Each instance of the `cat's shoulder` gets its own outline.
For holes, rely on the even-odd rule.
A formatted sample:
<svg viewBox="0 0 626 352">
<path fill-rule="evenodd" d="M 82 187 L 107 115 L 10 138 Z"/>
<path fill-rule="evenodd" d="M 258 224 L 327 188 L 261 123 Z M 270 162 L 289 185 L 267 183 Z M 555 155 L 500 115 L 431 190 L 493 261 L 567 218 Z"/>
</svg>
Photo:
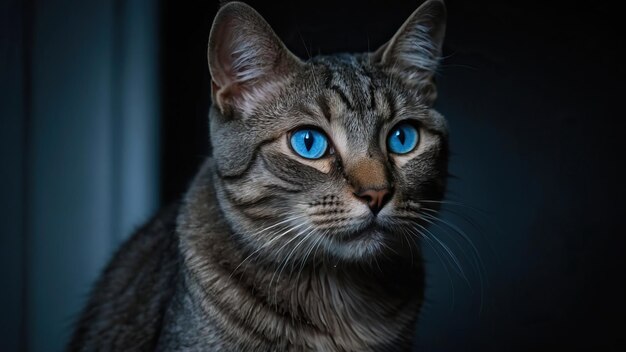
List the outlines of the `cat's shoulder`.
<svg viewBox="0 0 626 352">
<path fill-rule="evenodd" d="M 174 204 L 163 209 L 129 238 L 116 253 L 93 288 L 89 302 L 78 322 L 69 350 L 83 350 L 95 347 L 116 350 L 132 347 L 150 348 L 155 345 L 158 334 L 166 307 L 173 294 L 178 268 L 178 238 L 176 234 L 176 221 L 180 205 Z"/>
</svg>

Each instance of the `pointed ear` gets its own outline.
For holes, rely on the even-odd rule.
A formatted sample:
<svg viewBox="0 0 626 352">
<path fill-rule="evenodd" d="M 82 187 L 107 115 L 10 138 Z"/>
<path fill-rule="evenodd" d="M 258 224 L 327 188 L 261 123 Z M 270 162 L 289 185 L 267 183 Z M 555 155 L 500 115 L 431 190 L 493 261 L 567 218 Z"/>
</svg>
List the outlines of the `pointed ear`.
<svg viewBox="0 0 626 352">
<path fill-rule="evenodd" d="M 223 6 L 216 16 L 210 34 L 208 48 L 208 64 L 212 79 L 212 93 L 213 101 L 224 114 L 229 114 L 234 110 L 249 112 L 258 104 L 274 95 L 280 87 L 281 81 L 301 64 L 300 60 L 287 49 L 264 19 L 256 11 L 246 4 L 238 2 L 230 2 Z"/>
<path fill-rule="evenodd" d="M 407 19 L 391 40 L 372 54 L 372 61 L 380 63 L 391 68 L 401 74 L 407 82 L 424 88 L 431 95 L 428 99 L 434 101 L 436 94 L 434 90 L 433 76 L 439 64 L 445 32 L 446 18 L 446 9 L 442 0 L 427 0 Z"/>
</svg>

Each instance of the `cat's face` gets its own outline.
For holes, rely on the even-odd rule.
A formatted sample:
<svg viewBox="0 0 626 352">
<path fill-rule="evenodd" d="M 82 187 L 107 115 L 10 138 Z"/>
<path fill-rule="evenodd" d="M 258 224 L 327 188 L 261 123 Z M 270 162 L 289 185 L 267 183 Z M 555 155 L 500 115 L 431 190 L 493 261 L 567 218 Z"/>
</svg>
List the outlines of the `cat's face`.
<svg viewBox="0 0 626 352">
<path fill-rule="evenodd" d="M 368 260 L 387 251 L 401 253 L 401 246 L 410 246 L 423 226 L 419 211 L 433 206 L 444 194 L 447 169 L 447 136 L 445 119 L 431 108 L 436 95 L 432 78 L 440 52 L 443 35 L 445 11 L 440 1 L 428 1 L 417 10 L 390 41 L 375 53 L 321 57 L 302 62 L 287 51 L 262 18 L 248 6 L 240 3 L 231 3 L 222 8 L 214 23 L 209 44 L 209 65 L 213 79 L 213 105 L 211 113 L 211 137 L 217 169 L 216 186 L 221 207 L 240 241 L 257 252 L 260 257 L 282 262 L 310 258 L 330 257 L 348 261 Z"/>
</svg>

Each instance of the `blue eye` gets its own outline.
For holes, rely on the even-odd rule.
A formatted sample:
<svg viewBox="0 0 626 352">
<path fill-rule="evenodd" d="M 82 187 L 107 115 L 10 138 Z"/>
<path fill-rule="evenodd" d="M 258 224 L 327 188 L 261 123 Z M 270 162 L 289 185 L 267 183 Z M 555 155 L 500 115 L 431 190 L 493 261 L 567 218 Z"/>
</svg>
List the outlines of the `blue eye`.
<svg viewBox="0 0 626 352">
<path fill-rule="evenodd" d="M 404 154 L 408 153 L 413 150 L 416 146 L 419 140 L 419 133 L 417 129 L 412 125 L 408 123 L 400 123 L 392 129 L 389 135 L 388 140 L 388 147 L 391 152 L 397 154 Z"/>
<path fill-rule="evenodd" d="M 328 143 L 327 137 L 322 133 L 314 129 L 308 128 L 303 128 L 305 129 L 296 130 L 291 136 L 290 140 L 291 146 L 296 153 L 305 158 L 310 159 L 318 159 L 324 155 L 327 149 Z"/>
</svg>

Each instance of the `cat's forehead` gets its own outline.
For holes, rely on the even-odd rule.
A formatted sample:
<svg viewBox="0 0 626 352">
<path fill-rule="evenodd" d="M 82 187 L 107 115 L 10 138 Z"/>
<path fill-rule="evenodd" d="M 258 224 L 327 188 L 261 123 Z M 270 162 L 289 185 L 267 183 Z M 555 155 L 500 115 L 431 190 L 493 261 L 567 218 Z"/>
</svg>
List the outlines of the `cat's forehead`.
<svg viewBox="0 0 626 352">
<path fill-rule="evenodd" d="M 397 120 L 409 118 L 419 119 L 429 117 L 429 108 L 420 98 L 419 91 L 407 86 L 399 77 L 393 75 L 377 64 L 370 62 L 368 54 L 340 55 L 314 57 L 307 64 L 307 68 L 294 80 L 289 93 L 292 97 L 291 101 L 297 109 L 301 109 L 310 114 L 322 116 L 334 125 L 342 125 L 350 135 L 370 135 L 384 124 Z"/>
<path fill-rule="evenodd" d="M 339 54 L 339 55 L 315 57 L 308 62 L 308 68 L 299 83 L 303 83 L 313 88 L 309 91 L 303 89 L 302 93 L 312 95 L 319 94 L 339 98 L 330 100 L 337 101 L 335 108 L 340 108 L 349 113 L 365 117 L 373 114 L 378 119 L 394 117 L 399 113 L 404 113 L 408 111 L 421 112 L 429 109 L 421 98 L 419 90 L 406 85 L 402 79 L 379 64 L 370 61 L 370 54 Z"/>
</svg>

